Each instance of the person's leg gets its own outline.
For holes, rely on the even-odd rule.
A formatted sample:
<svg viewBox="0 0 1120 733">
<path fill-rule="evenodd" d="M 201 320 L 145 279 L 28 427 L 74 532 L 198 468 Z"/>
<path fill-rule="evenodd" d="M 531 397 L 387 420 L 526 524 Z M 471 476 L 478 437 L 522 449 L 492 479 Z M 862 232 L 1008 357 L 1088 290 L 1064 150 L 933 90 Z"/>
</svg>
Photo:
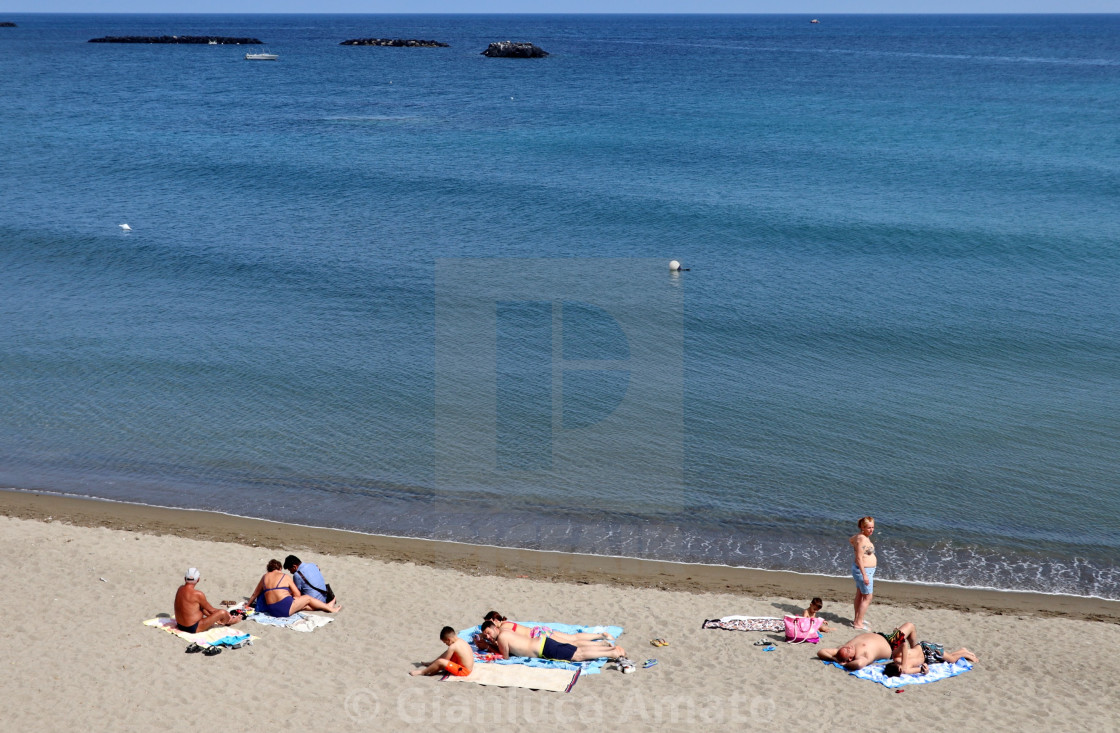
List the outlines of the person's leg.
<svg viewBox="0 0 1120 733">
<path fill-rule="evenodd" d="M 572 661 L 577 662 L 587 661 L 601 658 L 616 659 L 627 656 L 625 650 L 621 647 L 616 646 L 604 647 L 600 645 L 595 646 L 577 647 L 576 653 L 572 656 Z"/>
<path fill-rule="evenodd" d="M 865 594 L 861 592 L 857 591 L 855 602 L 855 617 L 853 620 L 853 627 L 857 629 L 865 629 L 866 625 L 865 619 L 866 613 L 870 605 L 873 595 L 869 593 Z"/>
<path fill-rule="evenodd" d="M 952 652 L 946 652 L 943 656 L 944 661 L 950 663 L 954 663 L 960 659 L 963 658 L 974 664 L 978 663 L 978 659 L 975 654 L 966 648 L 962 648 Z"/>
<path fill-rule="evenodd" d="M 546 635 L 559 642 L 581 646 L 593 643 L 601 644 L 604 643 L 609 644 L 613 643 L 613 639 L 605 634 L 596 634 L 584 632 L 574 634 L 552 631 Z"/>
<path fill-rule="evenodd" d="M 289 614 L 290 615 L 306 608 L 313 610 L 329 612 L 336 612 L 341 609 L 334 600 L 331 604 L 326 604 L 308 595 L 303 595 L 297 598 L 293 598 Z"/>
<path fill-rule="evenodd" d="M 916 628 L 913 623 L 907 622 L 898 627 L 898 629 L 906 640 L 907 645 L 911 648 L 917 647 L 919 644 L 916 634 Z"/>
<path fill-rule="evenodd" d="M 450 650 L 423 669 L 410 671 L 410 675 L 414 676 L 427 675 L 434 675 L 446 671 L 449 660 Z"/>
<path fill-rule="evenodd" d="M 231 620 L 230 614 L 224 610 L 218 610 L 218 611 L 205 617 L 199 621 L 197 628 L 196 633 L 204 632 L 217 625 L 231 625 L 237 622 L 236 620 Z"/>
</svg>

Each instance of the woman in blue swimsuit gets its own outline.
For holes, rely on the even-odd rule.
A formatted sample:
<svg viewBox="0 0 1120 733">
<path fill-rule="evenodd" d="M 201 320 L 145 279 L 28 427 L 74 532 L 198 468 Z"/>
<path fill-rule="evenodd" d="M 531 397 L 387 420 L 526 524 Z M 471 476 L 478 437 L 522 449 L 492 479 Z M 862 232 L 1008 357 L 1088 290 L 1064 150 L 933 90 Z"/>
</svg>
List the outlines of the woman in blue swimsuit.
<svg viewBox="0 0 1120 733">
<path fill-rule="evenodd" d="M 267 565 L 267 571 L 258 583 L 248 602 L 249 606 L 256 606 L 257 611 L 276 617 L 287 617 L 304 609 L 323 611 L 334 613 L 341 609 L 336 600 L 328 604 L 320 601 L 308 595 L 301 594 L 290 576 L 283 572 L 281 561 L 272 558 Z"/>
</svg>

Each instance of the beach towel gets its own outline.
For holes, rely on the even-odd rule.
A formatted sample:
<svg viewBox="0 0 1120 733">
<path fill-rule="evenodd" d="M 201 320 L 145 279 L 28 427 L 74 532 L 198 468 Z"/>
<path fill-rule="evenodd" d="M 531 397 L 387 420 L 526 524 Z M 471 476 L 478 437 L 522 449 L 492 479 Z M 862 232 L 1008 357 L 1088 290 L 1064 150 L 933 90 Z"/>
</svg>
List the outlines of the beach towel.
<svg viewBox="0 0 1120 733">
<path fill-rule="evenodd" d="M 259 638 L 244 632 L 234 627 L 215 627 L 203 632 L 191 634 L 179 629 L 174 618 L 158 617 L 142 622 L 147 626 L 160 629 L 202 646 L 232 646 L 243 641 L 247 641 L 251 643 Z"/>
<path fill-rule="evenodd" d="M 717 619 L 705 620 L 702 625 L 702 629 L 720 629 L 753 632 L 785 632 L 784 619 L 781 617 L 755 617 L 734 615 Z"/>
<path fill-rule="evenodd" d="M 523 657 L 513 657 L 509 659 L 498 659 L 495 655 L 483 652 L 474 645 L 474 637 L 480 632 L 481 624 L 458 632 L 458 636 L 469 643 L 477 658 L 500 665 L 522 665 L 530 667 L 570 670 L 580 670 L 582 674 L 599 674 L 606 663 L 607 659 L 600 659 L 583 662 L 569 662 Z M 551 622 L 547 623 L 532 621 L 516 621 L 520 625 L 531 627 L 536 626 L 545 626 L 559 632 L 572 634 L 579 633 L 605 633 L 617 639 L 623 632 L 623 628 L 615 626 L 595 626 L 575 625 Z"/>
<path fill-rule="evenodd" d="M 298 612 L 290 617 L 275 617 L 262 613 L 256 613 L 248 617 L 260 624 L 288 628 L 294 631 L 310 632 L 333 621 L 332 617 Z"/>
<path fill-rule="evenodd" d="M 822 660 L 825 664 L 844 669 L 857 678 L 879 683 L 889 688 L 897 688 L 908 685 L 927 684 L 962 674 L 972 669 L 973 665 L 967 659 L 961 659 L 952 664 L 940 663 L 930 665 L 927 674 L 907 674 L 896 677 L 889 677 L 884 674 L 883 669 L 888 660 L 880 660 L 862 669 L 853 671 L 846 670 L 843 666 L 837 663 Z"/>
<path fill-rule="evenodd" d="M 538 668 L 519 665 L 488 663 L 476 663 L 470 675 L 466 677 L 462 677 L 446 674 L 440 680 L 447 682 L 471 682 L 482 685 L 506 687 L 517 687 L 566 693 L 571 691 L 581 674 L 581 669 L 574 670 Z"/>
</svg>

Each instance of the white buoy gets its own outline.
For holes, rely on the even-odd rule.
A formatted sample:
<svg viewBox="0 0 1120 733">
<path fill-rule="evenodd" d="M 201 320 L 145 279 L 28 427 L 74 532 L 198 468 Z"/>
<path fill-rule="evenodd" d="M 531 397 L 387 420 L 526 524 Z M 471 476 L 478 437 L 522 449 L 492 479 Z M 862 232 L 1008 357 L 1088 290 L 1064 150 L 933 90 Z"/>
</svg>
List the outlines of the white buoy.
<svg viewBox="0 0 1120 733">
<path fill-rule="evenodd" d="M 670 271 L 675 272 L 680 271 L 682 265 L 676 260 L 672 260 L 669 264 Z"/>
<path fill-rule="evenodd" d="M 131 227 L 126 223 L 123 223 L 118 226 L 123 230 L 126 231 L 131 231 Z"/>
</svg>

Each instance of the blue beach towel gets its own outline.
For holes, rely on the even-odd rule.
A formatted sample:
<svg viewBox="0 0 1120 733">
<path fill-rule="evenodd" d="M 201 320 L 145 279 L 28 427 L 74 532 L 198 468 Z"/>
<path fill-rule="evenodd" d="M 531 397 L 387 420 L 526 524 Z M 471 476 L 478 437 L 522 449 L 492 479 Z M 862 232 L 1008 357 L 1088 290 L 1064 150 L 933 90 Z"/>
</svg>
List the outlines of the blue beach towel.
<svg viewBox="0 0 1120 733">
<path fill-rule="evenodd" d="M 497 664 L 521 664 L 532 667 L 574 670 L 582 670 L 581 674 L 599 674 L 606 663 L 606 659 L 599 659 L 583 662 L 569 662 L 523 657 L 513 657 L 505 660 L 493 660 Z M 517 621 L 516 624 L 530 627 L 545 626 L 559 632 L 572 634 L 579 633 L 606 633 L 617 639 L 624 631 L 622 627 L 614 626 L 590 626 L 555 623 L 546 623 L 531 621 Z M 458 631 L 458 636 L 469 643 L 475 652 L 481 651 L 473 644 L 474 636 L 480 632 L 481 625 Z"/>
<path fill-rule="evenodd" d="M 961 659 L 952 664 L 942 663 L 930 665 L 929 670 L 926 675 L 907 674 L 896 677 L 889 677 L 884 674 L 883 669 L 888 660 L 880 660 L 862 669 L 848 672 L 853 676 L 881 684 L 892 689 L 908 685 L 927 684 L 958 675 L 971 670 L 973 666 L 967 659 Z M 846 669 L 841 664 L 822 660 L 824 664 Z"/>
</svg>

